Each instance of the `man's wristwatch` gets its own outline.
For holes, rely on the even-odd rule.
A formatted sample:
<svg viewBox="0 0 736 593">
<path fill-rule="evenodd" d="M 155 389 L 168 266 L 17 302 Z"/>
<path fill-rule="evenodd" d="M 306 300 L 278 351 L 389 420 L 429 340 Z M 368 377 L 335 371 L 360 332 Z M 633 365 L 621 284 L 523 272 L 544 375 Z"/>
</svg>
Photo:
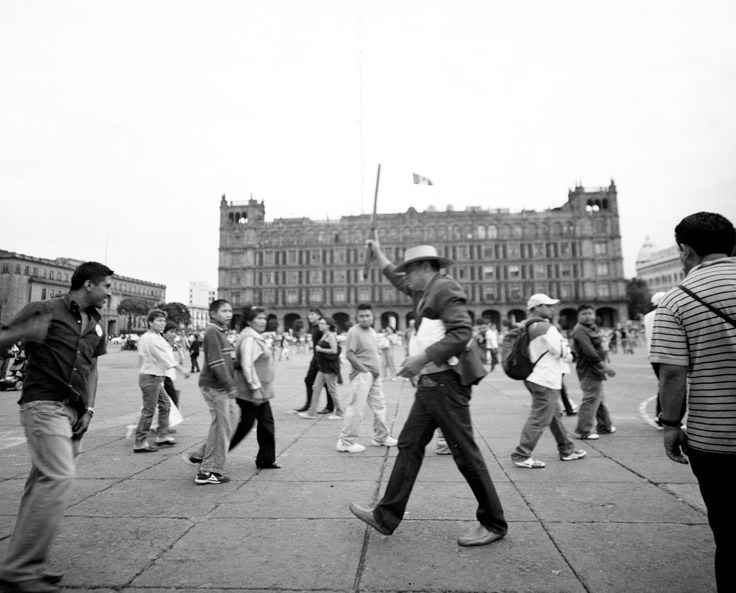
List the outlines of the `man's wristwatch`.
<svg viewBox="0 0 736 593">
<path fill-rule="evenodd" d="M 92 407 L 87 407 L 86 409 L 86 413 L 89 413 L 91 417 L 94 416 L 94 408 Z"/>
</svg>

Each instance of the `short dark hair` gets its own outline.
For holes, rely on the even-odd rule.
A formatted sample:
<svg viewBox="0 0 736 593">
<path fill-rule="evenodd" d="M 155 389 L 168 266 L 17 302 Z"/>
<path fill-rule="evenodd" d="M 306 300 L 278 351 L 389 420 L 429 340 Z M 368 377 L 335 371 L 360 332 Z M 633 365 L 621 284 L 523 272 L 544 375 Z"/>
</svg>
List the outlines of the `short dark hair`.
<svg viewBox="0 0 736 593">
<path fill-rule="evenodd" d="M 243 309 L 241 314 L 242 320 L 243 325 L 255 319 L 258 315 L 266 312 L 266 309 L 262 307 L 253 305 L 246 305 Z"/>
<path fill-rule="evenodd" d="M 491 325 L 490 319 L 489 319 L 485 317 L 481 317 L 478 321 L 478 324 L 481 325 Z"/>
<path fill-rule="evenodd" d="M 336 325 L 335 321 L 332 317 L 328 317 L 322 316 L 324 317 L 319 318 L 324 321 L 332 332 L 336 331 Z"/>
<path fill-rule="evenodd" d="M 322 317 L 322 313 L 319 308 L 313 307 L 312 307 L 308 309 L 308 313 L 312 312 L 317 314 L 318 316 Z"/>
<path fill-rule="evenodd" d="M 721 253 L 732 255 L 736 241 L 736 231 L 732 223 L 721 214 L 706 212 L 698 212 L 684 218 L 675 228 L 675 238 L 678 245 L 686 244 L 692 248 L 699 257 L 703 257 L 707 255 Z"/>
<path fill-rule="evenodd" d="M 362 303 L 358 304 L 357 309 L 358 312 L 363 311 L 371 311 L 372 313 L 372 305 L 368 303 Z"/>
<path fill-rule="evenodd" d="M 74 272 L 71 279 L 71 291 L 80 289 L 88 279 L 94 284 L 97 284 L 105 278 L 114 274 L 112 270 L 105 265 L 94 261 L 89 261 L 78 266 Z"/>
<path fill-rule="evenodd" d="M 167 320 L 165 325 L 164 332 L 162 333 L 166 333 L 173 329 L 174 330 L 178 330 L 179 328 L 178 324 L 175 321 L 171 320 Z"/>
<path fill-rule="evenodd" d="M 589 304 L 585 303 L 578 306 L 577 311 L 579 313 L 585 310 L 591 310 L 595 311 L 594 307 Z"/>
<path fill-rule="evenodd" d="M 160 309 L 153 309 L 148 312 L 147 321 L 149 324 L 154 320 L 162 317 L 167 319 L 167 313 Z"/>
<path fill-rule="evenodd" d="M 209 307 L 209 311 L 210 315 L 218 312 L 220 308 L 226 304 L 230 304 L 228 300 L 222 299 L 216 299 L 210 303 Z"/>
</svg>

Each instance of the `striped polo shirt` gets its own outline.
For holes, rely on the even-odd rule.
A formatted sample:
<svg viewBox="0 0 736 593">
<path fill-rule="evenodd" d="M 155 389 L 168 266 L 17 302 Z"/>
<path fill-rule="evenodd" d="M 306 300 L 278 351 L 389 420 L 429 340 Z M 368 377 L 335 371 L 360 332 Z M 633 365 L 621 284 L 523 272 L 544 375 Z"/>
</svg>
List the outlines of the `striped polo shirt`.
<svg viewBox="0 0 736 593">
<path fill-rule="evenodd" d="M 666 294 L 656 311 L 650 355 L 651 362 L 687 367 L 689 388 L 687 429 L 689 446 L 699 450 L 718 453 L 736 454 L 736 328 L 678 288 L 674 288 Z M 692 269 L 681 284 L 717 309 L 736 320 L 736 258 L 730 257 L 707 262 Z"/>
</svg>

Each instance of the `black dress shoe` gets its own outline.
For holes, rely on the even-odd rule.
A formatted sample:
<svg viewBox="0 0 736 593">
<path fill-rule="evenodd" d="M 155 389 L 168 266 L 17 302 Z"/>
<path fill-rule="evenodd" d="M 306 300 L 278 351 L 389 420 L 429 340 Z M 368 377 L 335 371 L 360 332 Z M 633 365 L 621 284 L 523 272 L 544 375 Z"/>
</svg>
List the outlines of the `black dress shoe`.
<svg viewBox="0 0 736 593">
<path fill-rule="evenodd" d="M 0 580 L 0 586 L 4 587 L 6 590 L 12 593 L 57 593 L 60 589 L 55 584 L 43 578 L 34 579 L 15 582 Z"/>
<path fill-rule="evenodd" d="M 372 509 L 365 508 L 355 503 L 351 503 L 349 507 L 350 511 L 358 518 L 372 527 L 380 533 L 384 535 L 391 535 L 392 531 L 379 524 L 375 518 Z"/>
<path fill-rule="evenodd" d="M 458 544 L 461 546 L 470 547 L 487 545 L 503 538 L 503 535 L 490 531 L 481 524 L 480 524 L 469 532 L 458 539 Z"/>
<path fill-rule="evenodd" d="M 298 413 L 302 412 L 306 412 L 309 408 L 309 405 L 305 405 L 300 408 L 294 409 L 294 412 Z"/>
<path fill-rule="evenodd" d="M 45 571 L 43 575 L 42 574 L 42 579 L 47 582 L 52 584 L 56 584 L 60 582 L 64 577 L 64 573 L 60 572 L 49 571 Z"/>
<path fill-rule="evenodd" d="M 270 463 L 266 464 L 256 462 L 256 466 L 260 469 L 279 469 L 282 467 L 279 463 L 275 462 Z"/>
<path fill-rule="evenodd" d="M 318 412 L 318 414 L 329 414 L 333 413 L 334 409 L 335 408 L 326 408 Z"/>
</svg>

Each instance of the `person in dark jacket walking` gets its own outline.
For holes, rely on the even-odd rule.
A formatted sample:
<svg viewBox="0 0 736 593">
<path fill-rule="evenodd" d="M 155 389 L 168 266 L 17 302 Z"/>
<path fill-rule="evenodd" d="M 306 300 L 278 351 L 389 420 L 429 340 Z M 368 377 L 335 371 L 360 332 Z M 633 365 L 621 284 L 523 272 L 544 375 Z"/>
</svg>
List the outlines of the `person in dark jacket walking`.
<svg viewBox="0 0 736 593">
<path fill-rule="evenodd" d="M 595 311 L 591 305 L 583 304 L 578 309 L 578 324 L 573 328 L 572 337 L 575 346 L 576 362 L 576 369 L 583 395 L 583 399 L 579 407 L 577 427 L 575 433 L 576 437 L 583 440 L 594 440 L 599 438 L 599 434 L 611 434 L 617 430 L 612 424 L 610 414 L 604 399 L 603 382 L 606 378 L 615 376 L 615 370 L 606 360 L 606 355 L 602 345 L 602 340 L 595 322 Z"/>
<path fill-rule="evenodd" d="M 404 262 L 395 267 L 381 250 L 377 241 L 369 241 L 373 255 L 389 281 L 413 299 L 417 322 L 417 333 L 410 345 L 411 354 L 403 363 L 397 375 L 417 379 L 417 389 L 414 402 L 398 439 L 398 454 L 383 497 L 372 509 L 352 502 L 350 509 L 354 515 L 384 535 L 391 535 L 402 520 L 428 444 L 437 428 L 441 428 L 458 468 L 468 483 L 478 502 L 476 514 L 478 525 L 457 540 L 460 546 L 476 546 L 487 545 L 504 537 L 508 528 L 501 503 L 482 455 L 474 439 L 469 404 L 473 385 L 487 373 L 474 350 L 465 348 L 472 337 L 472 325 L 467 310 L 467 296 L 457 281 L 439 272 L 453 262 L 438 255 L 435 247 L 424 245 L 406 250 Z"/>
</svg>

